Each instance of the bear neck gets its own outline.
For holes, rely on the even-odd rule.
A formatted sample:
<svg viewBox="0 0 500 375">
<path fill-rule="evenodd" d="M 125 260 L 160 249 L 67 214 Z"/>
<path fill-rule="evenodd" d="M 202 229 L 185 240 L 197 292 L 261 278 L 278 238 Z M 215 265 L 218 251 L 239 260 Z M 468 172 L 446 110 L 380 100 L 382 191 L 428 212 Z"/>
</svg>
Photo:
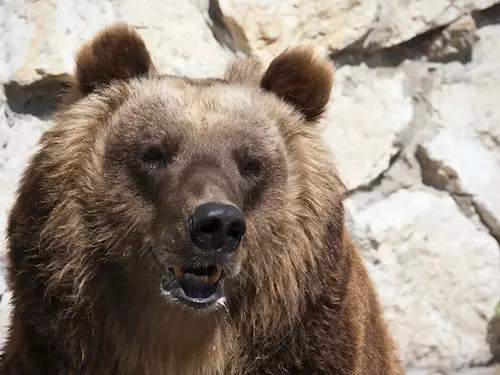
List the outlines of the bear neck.
<svg viewBox="0 0 500 375">
<path fill-rule="evenodd" d="M 214 314 L 200 315 L 186 311 L 177 307 L 164 306 L 159 308 L 152 306 L 145 309 L 138 320 L 134 322 L 135 328 L 124 334 L 123 323 L 117 322 L 114 347 L 117 348 L 117 360 L 122 374 L 144 374 L 167 375 L 181 374 L 192 375 L 214 375 L 223 373 L 224 368 L 234 347 L 233 343 L 234 335 L 229 334 L 230 326 Z"/>
</svg>

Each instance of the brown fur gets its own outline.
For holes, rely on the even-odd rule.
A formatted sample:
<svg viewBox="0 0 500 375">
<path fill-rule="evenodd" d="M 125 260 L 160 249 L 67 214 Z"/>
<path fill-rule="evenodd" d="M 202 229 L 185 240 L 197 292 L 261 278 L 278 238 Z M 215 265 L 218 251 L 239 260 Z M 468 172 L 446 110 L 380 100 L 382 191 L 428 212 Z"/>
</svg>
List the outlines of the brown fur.
<svg viewBox="0 0 500 375">
<path fill-rule="evenodd" d="M 279 55 L 264 73 L 253 60 L 236 59 L 220 79 L 193 79 L 157 74 L 139 35 L 121 24 L 104 31 L 78 52 L 75 85 L 54 120 L 54 126 L 43 135 L 39 149 L 24 172 L 8 224 L 9 264 L 8 282 L 14 294 L 11 326 L 0 365 L 0 375 L 83 374 L 226 375 L 274 374 L 397 375 L 402 374 L 372 283 L 345 226 L 341 183 L 316 124 L 328 103 L 334 70 L 328 61 L 315 58 L 309 48 L 294 48 Z M 224 259 L 229 274 L 225 285 L 226 303 L 212 310 L 196 312 L 176 305 L 160 294 L 159 285 L 163 270 L 153 259 L 156 255 L 165 265 L 202 256 L 185 243 L 181 221 L 200 203 L 211 200 L 230 202 L 244 211 L 248 228 L 238 252 Z M 150 144 L 165 145 L 164 165 L 143 169 L 141 155 Z"/>
<path fill-rule="evenodd" d="M 262 78 L 261 83 L 262 88 L 276 94 L 281 98 L 298 108 L 304 113 L 306 119 L 310 121 L 316 120 L 322 115 L 329 100 L 333 82 L 332 67 L 328 61 L 317 58 L 311 49 L 292 49 L 283 52 L 273 60 Z"/>
</svg>

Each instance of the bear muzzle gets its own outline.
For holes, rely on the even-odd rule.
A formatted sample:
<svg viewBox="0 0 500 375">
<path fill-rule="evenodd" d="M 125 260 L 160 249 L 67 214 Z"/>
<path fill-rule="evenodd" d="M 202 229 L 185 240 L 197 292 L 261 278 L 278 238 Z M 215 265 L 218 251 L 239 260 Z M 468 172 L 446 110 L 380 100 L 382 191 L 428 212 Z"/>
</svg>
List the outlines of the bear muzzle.
<svg viewBox="0 0 500 375">
<path fill-rule="evenodd" d="M 195 309 L 200 310 L 213 306 L 224 304 L 225 299 L 223 286 L 226 273 L 223 269 L 233 263 L 235 254 L 246 232 L 246 226 L 244 214 L 234 205 L 211 202 L 199 204 L 188 217 L 186 225 L 186 236 L 194 251 L 189 257 L 184 258 L 183 263 L 169 267 L 169 272 L 163 277 L 162 284 L 163 294 L 176 301 Z"/>
</svg>

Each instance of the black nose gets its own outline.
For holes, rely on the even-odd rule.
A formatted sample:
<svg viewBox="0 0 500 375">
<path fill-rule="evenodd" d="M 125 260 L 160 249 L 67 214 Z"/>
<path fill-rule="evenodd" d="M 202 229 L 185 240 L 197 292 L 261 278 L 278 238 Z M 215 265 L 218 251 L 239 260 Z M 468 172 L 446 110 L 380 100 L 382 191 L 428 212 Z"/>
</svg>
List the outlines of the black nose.
<svg viewBox="0 0 500 375">
<path fill-rule="evenodd" d="M 194 214 L 189 220 L 189 228 L 191 241 L 198 247 L 205 250 L 216 250 L 221 249 L 231 251 L 235 250 L 245 232 L 246 228 L 245 221 L 242 212 L 234 206 L 211 203 L 206 203 L 197 207 Z"/>
</svg>

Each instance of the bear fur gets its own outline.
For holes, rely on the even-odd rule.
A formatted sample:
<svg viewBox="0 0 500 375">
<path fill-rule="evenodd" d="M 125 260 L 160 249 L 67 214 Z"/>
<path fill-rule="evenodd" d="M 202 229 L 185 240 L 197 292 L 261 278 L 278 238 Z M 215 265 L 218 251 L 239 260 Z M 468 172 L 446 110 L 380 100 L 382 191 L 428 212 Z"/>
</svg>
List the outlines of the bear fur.
<svg viewBox="0 0 500 375">
<path fill-rule="evenodd" d="M 13 292 L 10 326 L 0 361 L 0 375 L 282 375 L 402 375 L 403 371 L 371 281 L 357 249 L 346 229 L 342 199 L 344 189 L 318 125 L 329 102 L 335 68 L 328 59 L 317 58 L 308 46 L 286 49 L 264 69 L 253 59 L 235 58 L 220 78 L 191 78 L 158 73 L 142 38 L 126 24 L 116 24 L 104 29 L 77 52 L 75 76 L 51 127 L 43 136 L 21 179 L 8 222 L 8 285 Z M 245 214 L 246 231 L 236 252 L 212 255 L 225 274 L 223 296 L 207 308 L 192 308 L 171 298 L 160 286 L 169 266 L 195 263 L 206 256 L 186 240 L 184 221 L 199 204 L 211 201 L 231 203 Z"/>
</svg>

